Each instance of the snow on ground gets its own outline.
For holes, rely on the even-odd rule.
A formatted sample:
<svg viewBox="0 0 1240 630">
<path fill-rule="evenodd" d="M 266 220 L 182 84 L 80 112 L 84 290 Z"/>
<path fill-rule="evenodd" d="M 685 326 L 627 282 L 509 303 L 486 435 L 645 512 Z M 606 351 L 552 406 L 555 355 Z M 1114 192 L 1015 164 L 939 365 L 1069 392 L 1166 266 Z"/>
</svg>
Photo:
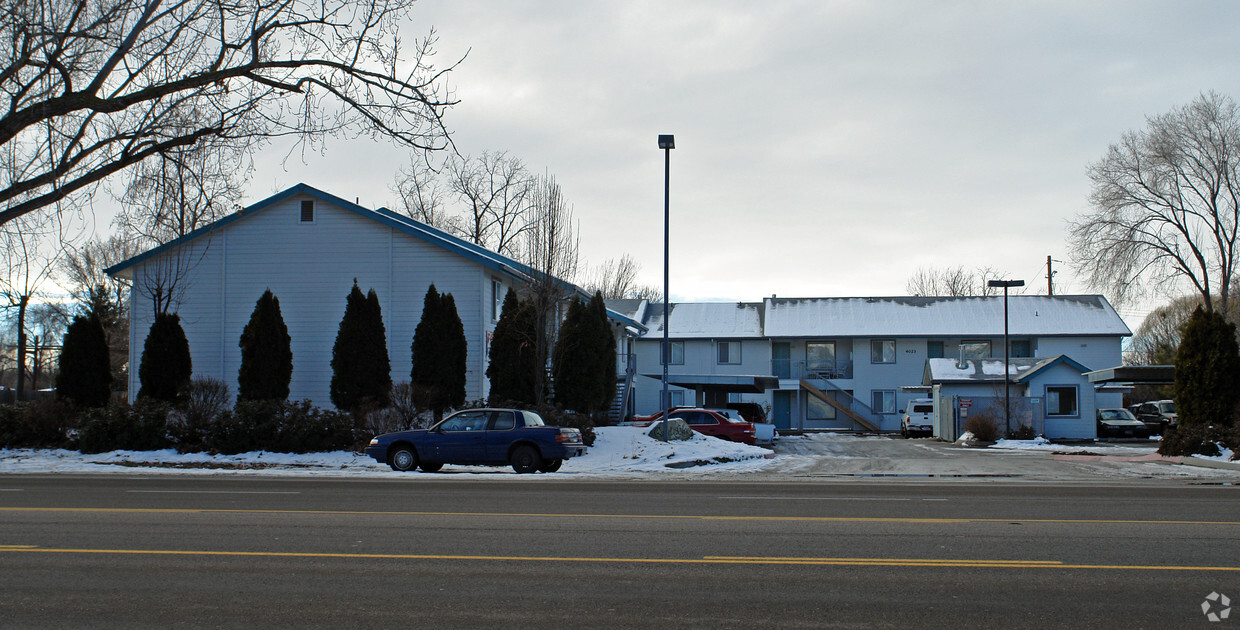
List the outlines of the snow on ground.
<svg viewBox="0 0 1240 630">
<path fill-rule="evenodd" d="M 256 474 L 291 476 L 365 476 L 388 477 L 400 474 L 364 455 L 350 452 L 299 454 L 255 452 L 232 455 L 212 455 L 204 453 L 179 453 L 171 449 L 155 451 L 115 451 L 98 454 L 84 454 L 66 450 L 0 449 L 0 473 L 127 473 L 139 469 L 144 473 L 213 474 L 224 468 L 234 474 Z M 770 450 L 695 434 L 689 441 L 665 443 L 646 436 L 643 429 L 635 427 L 602 427 L 596 429 L 597 440 L 584 456 L 566 461 L 555 477 L 623 476 L 627 474 L 646 476 L 657 474 L 673 477 L 692 476 L 710 472 L 745 472 L 759 470 L 769 464 Z M 464 474 L 529 479 L 529 475 L 517 475 L 508 467 L 462 466 L 448 465 L 435 474 L 418 473 L 423 476 L 448 478 Z"/>
</svg>

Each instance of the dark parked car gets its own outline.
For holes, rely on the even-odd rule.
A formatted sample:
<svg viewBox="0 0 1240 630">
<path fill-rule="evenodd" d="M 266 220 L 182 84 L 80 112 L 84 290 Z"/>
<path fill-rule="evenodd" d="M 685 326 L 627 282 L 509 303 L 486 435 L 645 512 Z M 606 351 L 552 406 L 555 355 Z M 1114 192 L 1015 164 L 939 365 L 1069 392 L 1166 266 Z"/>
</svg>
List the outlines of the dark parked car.
<svg viewBox="0 0 1240 630">
<path fill-rule="evenodd" d="M 1098 437 L 1129 437 L 1148 438 L 1151 430 L 1126 409 L 1120 408 L 1112 409 L 1099 409 L 1096 414 L 1097 420 L 1097 431 Z"/>
<path fill-rule="evenodd" d="M 455 413 L 428 429 L 402 431 L 375 436 L 365 450 L 366 454 L 398 471 L 410 471 L 417 467 L 426 472 L 436 472 L 445 464 L 512 466 L 517 473 L 552 472 L 558 470 L 565 459 L 584 454 L 585 450 L 580 431 L 576 429 L 547 426 L 539 415 L 531 411 L 511 409 L 471 409 Z"/>
<path fill-rule="evenodd" d="M 1153 432 L 1162 434 L 1170 426 L 1177 426 L 1178 418 L 1174 400 L 1161 400 L 1159 401 L 1150 401 L 1129 407 L 1130 411 Z"/>
</svg>

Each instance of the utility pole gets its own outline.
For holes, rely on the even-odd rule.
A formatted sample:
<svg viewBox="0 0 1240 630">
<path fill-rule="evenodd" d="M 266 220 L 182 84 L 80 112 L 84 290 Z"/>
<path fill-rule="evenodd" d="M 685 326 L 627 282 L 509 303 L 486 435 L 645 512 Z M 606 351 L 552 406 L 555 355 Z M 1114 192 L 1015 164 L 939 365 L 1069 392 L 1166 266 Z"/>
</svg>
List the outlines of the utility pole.
<svg viewBox="0 0 1240 630">
<path fill-rule="evenodd" d="M 1053 281 L 1054 272 L 1052 265 L 1052 255 L 1047 255 L 1047 284 L 1048 296 L 1054 296 Z"/>
</svg>

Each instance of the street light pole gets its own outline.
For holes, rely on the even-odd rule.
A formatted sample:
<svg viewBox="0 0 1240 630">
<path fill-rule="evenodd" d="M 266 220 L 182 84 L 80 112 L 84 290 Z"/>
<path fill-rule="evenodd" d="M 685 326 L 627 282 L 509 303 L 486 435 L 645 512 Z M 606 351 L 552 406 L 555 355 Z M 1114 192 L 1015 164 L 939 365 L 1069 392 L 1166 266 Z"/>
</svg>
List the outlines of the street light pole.
<svg viewBox="0 0 1240 630">
<path fill-rule="evenodd" d="M 669 288 L 670 204 L 670 150 L 675 149 L 673 134 L 659 134 L 658 139 L 658 146 L 665 151 L 664 240 L 664 271 L 663 314 L 662 367 L 663 441 L 668 442 L 669 409 L 670 411 L 668 366 L 670 358 L 669 327 L 670 299 Z"/>
<path fill-rule="evenodd" d="M 1008 303 L 1009 287 L 1021 287 L 1025 284 L 1023 280 L 989 280 L 988 287 L 1002 287 L 1004 292 L 1004 358 L 1005 412 L 1005 424 L 1006 430 L 1005 437 L 1011 437 L 1010 416 L 1010 401 L 1009 330 Z"/>
</svg>

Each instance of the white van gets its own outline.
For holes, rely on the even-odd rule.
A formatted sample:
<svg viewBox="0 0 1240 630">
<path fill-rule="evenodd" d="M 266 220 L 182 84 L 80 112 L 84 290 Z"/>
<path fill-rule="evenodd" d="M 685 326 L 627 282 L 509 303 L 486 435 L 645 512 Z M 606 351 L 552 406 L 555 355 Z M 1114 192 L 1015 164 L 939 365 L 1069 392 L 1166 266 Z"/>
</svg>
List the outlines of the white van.
<svg viewBox="0 0 1240 630">
<path fill-rule="evenodd" d="M 911 399 L 901 417 L 901 435 L 906 438 L 915 435 L 922 435 L 928 437 L 933 434 L 933 400 L 928 398 Z"/>
</svg>

